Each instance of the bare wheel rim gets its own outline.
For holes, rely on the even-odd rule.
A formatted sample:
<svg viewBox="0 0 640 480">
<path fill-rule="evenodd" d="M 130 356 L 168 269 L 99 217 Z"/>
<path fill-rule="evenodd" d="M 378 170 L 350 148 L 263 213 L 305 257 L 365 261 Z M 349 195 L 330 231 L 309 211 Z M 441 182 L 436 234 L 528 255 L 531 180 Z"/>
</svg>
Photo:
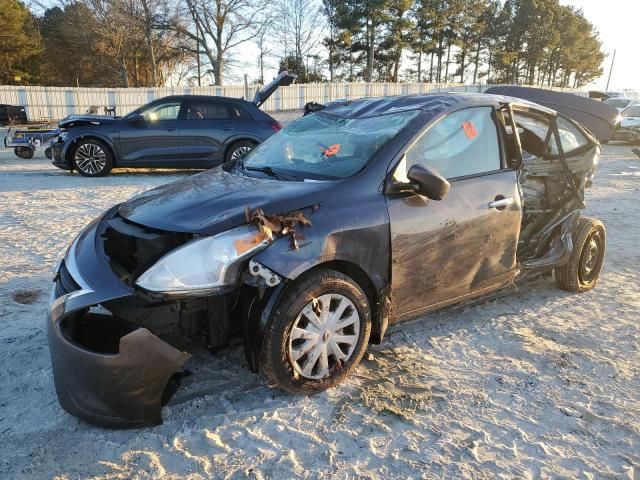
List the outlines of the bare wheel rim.
<svg viewBox="0 0 640 480">
<path fill-rule="evenodd" d="M 593 281 L 599 272 L 602 262 L 602 253 L 603 241 L 599 231 L 595 231 L 588 239 L 584 246 L 579 265 L 579 275 L 582 282 L 587 283 Z"/>
<path fill-rule="evenodd" d="M 75 162 L 78 169 L 87 174 L 98 174 L 106 167 L 106 154 L 102 147 L 93 143 L 84 143 L 77 148 L 74 155 Z"/>
<path fill-rule="evenodd" d="M 248 146 L 240 146 L 233 151 L 231 157 L 231 161 L 236 161 L 242 158 L 248 154 L 253 148 L 254 147 Z"/>
<path fill-rule="evenodd" d="M 353 354 L 358 343 L 360 332 L 360 316 L 353 302 L 344 295 L 333 293 L 323 295 L 309 302 L 302 310 L 295 320 L 292 327 L 288 342 L 288 352 L 289 360 L 294 370 L 299 376 L 309 379 L 323 379 L 340 369 Z"/>
</svg>

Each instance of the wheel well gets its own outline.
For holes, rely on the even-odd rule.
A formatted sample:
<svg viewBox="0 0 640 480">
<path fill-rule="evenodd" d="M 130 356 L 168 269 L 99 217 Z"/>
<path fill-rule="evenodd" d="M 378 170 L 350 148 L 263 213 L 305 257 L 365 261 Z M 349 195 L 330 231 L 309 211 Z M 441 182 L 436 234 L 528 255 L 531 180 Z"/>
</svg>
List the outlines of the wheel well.
<svg viewBox="0 0 640 480">
<path fill-rule="evenodd" d="M 231 142 L 229 144 L 226 148 L 224 152 L 224 158 L 226 159 L 228 153 L 231 149 L 233 147 L 237 144 L 241 142 L 247 141 L 251 142 L 256 145 L 257 145 L 262 142 L 260 142 L 253 138 L 245 137 L 247 138 L 241 138 L 235 139 Z"/>
<path fill-rule="evenodd" d="M 380 296 L 373 282 L 367 273 L 361 267 L 354 263 L 348 261 L 338 260 L 333 260 L 316 265 L 305 273 L 306 274 L 321 268 L 328 268 L 339 272 L 353 279 L 362 289 L 367 297 L 371 309 L 372 331 L 371 333 L 372 343 L 380 343 L 381 337 L 381 328 L 379 316 L 381 307 L 379 303 Z"/>
<path fill-rule="evenodd" d="M 67 161 L 73 162 L 73 158 L 70 158 L 76 144 L 80 141 L 87 139 L 89 139 L 97 141 L 104 145 L 109 151 L 111 155 L 113 163 L 113 166 L 116 166 L 117 160 L 114 150 L 111 145 L 102 139 L 98 137 L 90 135 L 85 135 L 87 136 L 82 136 L 77 138 L 72 141 L 73 145 L 68 149 L 67 154 Z"/>
</svg>

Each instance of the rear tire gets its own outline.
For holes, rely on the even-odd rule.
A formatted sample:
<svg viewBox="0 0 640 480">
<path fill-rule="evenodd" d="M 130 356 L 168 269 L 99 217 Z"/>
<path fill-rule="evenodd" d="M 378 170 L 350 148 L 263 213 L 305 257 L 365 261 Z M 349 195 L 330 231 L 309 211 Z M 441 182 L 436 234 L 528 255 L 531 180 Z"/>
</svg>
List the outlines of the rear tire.
<svg viewBox="0 0 640 480">
<path fill-rule="evenodd" d="M 604 260 L 606 248 L 606 229 L 600 220 L 587 217 L 581 217 L 572 236 L 573 242 L 573 251 L 568 264 L 555 269 L 555 275 L 557 287 L 570 292 L 579 293 L 593 289 L 597 284 Z"/>
<path fill-rule="evenodd" d="M 252 150 L 256 147 L 257 143 L 253 141 L 247 140 L 243 140 L 235 143 L 230 146 L 226 153 L 225 158 L 225 163 L 234 162 L 241 160 L 245 156 Z"/>
<path fill-rule="evenodd" d="M 358 365 L 367 347 L 371 330 L 371 313 L 368 299 L 358 284 L 346 275 L 329 269 L 317 269 L 289 286 L 273 312 L 266 329 L 263 349 L 260 360 L 260 369 L 271 383 L 290 393 L 307 395 L 323 391 L 343 381 Z"/>
<path fill-rule="evenodd" d="M 88 177 L 101 177 L 107 175 L 113 167 L 113 155 L 110 149 L 104 142 L 91 138 L 79 140 L 75 145 L 70 154 L 72 159 L 74 169 L 78 171 L 81 175 Z"/>
</svg>

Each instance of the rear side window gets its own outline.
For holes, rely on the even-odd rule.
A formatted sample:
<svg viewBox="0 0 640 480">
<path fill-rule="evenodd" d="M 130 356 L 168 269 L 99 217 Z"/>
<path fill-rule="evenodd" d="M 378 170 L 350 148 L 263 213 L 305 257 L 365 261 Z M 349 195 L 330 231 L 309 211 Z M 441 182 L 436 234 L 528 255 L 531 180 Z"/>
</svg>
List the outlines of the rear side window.
<svg viewBox="0 0 640 480">
<path fill-rule="evenodd" d="M 567 155 L 576 150 L 588 144 L 589 140 L 582 134 L 578 128 L 565 118 L 561 117 L 557 117 L 557 125 L 563 150 L 566 156 Z M 556 142 L 555 136 L 552 136 L 550 143 L 551 153 L 555 155 L 559 154 Z"/>
<path fill-rule="evenodd" d="M 226 104 L 221 102 L 189 102 L 187 109 L 186 118 L 188 120 L 219 120 L 231 118 Z"/>
<path fill-rule="evenodd" d="M 448 179 L 496 171 L 501 168 L 501 160 L 497 129 L 493 117 L 491 107 L 478 107 L 463 110 L 449 114 L 429 129 L 408 152 L 406 157 L 407 165 L 407 170 L 415 164 L 432 168 Z"/>
<path fill-rule="evenodd" d="M 232 104 L 228 104 L 227 106 L 228 106 L 232 118 L 241 119 L 251 119 L 250 115 L 242 108 L 240 106 Z"/>
<path fill-rule="evenodd" d="M 547 152 L 547 143 L 551 136 L 551 131 L 549 120 L 543 117 L 524 113 L 516 111 L 514 115 L 522 148 L 524 159 L 535 157 L 543 157 Z"/>
</svg>

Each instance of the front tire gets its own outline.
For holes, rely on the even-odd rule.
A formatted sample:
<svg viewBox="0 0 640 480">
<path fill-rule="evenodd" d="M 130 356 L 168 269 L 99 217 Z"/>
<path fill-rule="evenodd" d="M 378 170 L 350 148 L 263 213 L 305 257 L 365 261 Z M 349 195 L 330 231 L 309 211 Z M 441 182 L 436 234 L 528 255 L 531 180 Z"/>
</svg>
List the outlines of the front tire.
<svg viewBox="0 0 640 480">
<path fill-rule="evenodd" d="M 367 347 L 371 329 L 371 311 L 368 299 L 358 284 L 344 274 L 328 269 L 319 269 L 290 285 L 276 307 L 267 326 L 259 367 L 271 383 L 291 393 L 307 395 L 323 391 L 343 381 L 358 365 Z"/>
<path fill-rule="evenodd" d="M 587 217 L 581 217 L 573 234 L 573 251 L 568 264 L 555 269 L 556 286 L 569 292 L 580 293 L 593 289 L 597 284 L 604 260 L 606 248 L 606 229 L 600 220 Z"/>
<path fill-rule="evenodd" d="M 101 177 L 107 175 L 113 167 L 113 154 L 107 145 L 98 140 L 90 138 L 78 141 L 74 147 L 71 153 L 74 168 L 82 175 L 88 177 Z"/>
</svg>

